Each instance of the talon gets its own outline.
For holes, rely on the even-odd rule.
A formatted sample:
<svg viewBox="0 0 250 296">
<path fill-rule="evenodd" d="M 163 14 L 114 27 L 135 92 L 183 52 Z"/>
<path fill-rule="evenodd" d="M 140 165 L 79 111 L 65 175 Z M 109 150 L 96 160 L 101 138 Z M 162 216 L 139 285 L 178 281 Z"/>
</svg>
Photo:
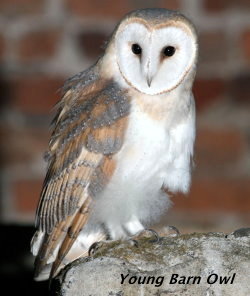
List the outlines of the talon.
<svg viewBox="0 0 250 296">
<path fill-rule="evenodd" d="M 174 231 L 178 237 L 180 235 L 180 231 L 178 230 L 179 229 L 174 226 L 169 226 L 169 229 Z"/>
<path fill-rule="evenodd" d="M 155 238 L 155 239 L 150 240 L 150 242 L 154 243 L 158 243 L 160 240 L 160 236 L 159 235 L 155 230 L 151 229 L 147 229 L 145 230 L 151 232 L 151 234 L 153 234 Z"/>
<path fill-rule="evenodd" d="M 147 238 L 153 236 L 156 238 L 149 241 L 152 243 L 158 243 L 160 241 L 160 237 L 158 233 L 155 230 L 151 229 L 145 229 L 143 230 L 134 236 L 134 238 L 140 239 L 141 237 L 145 237 Z M 150 233 L 150 235 L 147 234 Z"/>
<path fill-rule="evenodd" d="M 128 242 L 133 246 L 138 248 L 139 244 L 137 240 L 133 239 L 129 239 Z"/>
<path fill-rule="evenodd" d="M 180 235 L 180 231 L 174 226 L 165 226 L 163 229 L 163 234 L 168 235 L 172 234 L 170 233 L 173 232 L 174 232 L 175 235 L 178 236 Z"/>
<path fill-rule="evenodd" d="M 96 252 L 99 248 L 101 244 L 101 242 L 96 242 L 94 243 L 90 246 L 90 247 L 88 251 L 88 256 L 92 256 L 95 255 Z"/>
</svg>

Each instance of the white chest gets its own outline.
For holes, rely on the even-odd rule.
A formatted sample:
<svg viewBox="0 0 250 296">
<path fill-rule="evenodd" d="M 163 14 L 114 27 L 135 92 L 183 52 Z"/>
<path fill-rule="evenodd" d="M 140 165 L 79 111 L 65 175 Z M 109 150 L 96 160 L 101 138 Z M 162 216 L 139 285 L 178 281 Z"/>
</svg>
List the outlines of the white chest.
<svg viewBox="0 0 250 296">
<path fill-rule="evenodd" d="M 146 114 L 142 112 L 139 108 L 135 108 L 131 114 L 127 131 L 123 147 L 116 157 L 117 161 L 117 168 L 116 172 L 123 182 L 131 182 L 139 178 L 141 184 L 145 181 L 150 180 L 153 176 L 157 177 L 167 164 L 169 157 L 168 151 L 170 146 L 171 139 L 168 132 L 162 123 L 151 118 Z"/>
<path fill-rule="evenodd" d="M 147 193 L 147 190 L 156 192 L 163 186 L 173 191 L 181 191 L 185 192 L 189 189 L 190 179 L 190 159 L 193 153 L 193 147 L 195 136 L 195 116 L 193 103 L 187 111 L 182 113 L 179 109 L 166 111 L 166 115 L 159 120 L 149 115 L 137 105 L 134 104 L 130 117 L 127 131 L 125 137 L 124 144 L 121 150 L 115 157 L 117 167 L 113 179 L 114 183 L 125 186 L 124 190 L 132 190 L 139 196 L 140 192 Z M 182 116 L 176 122 L 176 120 L 181 112 Z M 172 121 L 167 120 L 172 117 Z"/>
<path fill-rule="evenodd" d="M 165 120 L 160 121 L 151 117 L 137 106 L 133 106 L 130 116 L 127 130 L 122 148 L 114 157 L 116 164 L 116 169 L 110 181 L 99 200 L 96 210 L 98 220 L 105 223 L 110 230 L 119 229 L 119 234 L 123 226 L 133 221 L 137 221 L 132 223 L 134 225 L 140 222 L 145 223 L 152 222 L 162 215 L 170 203 L 168 196 L 163 192 L 162 187 L 166 187 L 173 191 L 185 191 L 189 187 L 190 179 L 190 156 L 192 153 L 194 137 L 194 121 L 191 115 L 177 125 L 169 126 Z M 120 236 L 114 233 L 113 237 Z"/>
</svg>

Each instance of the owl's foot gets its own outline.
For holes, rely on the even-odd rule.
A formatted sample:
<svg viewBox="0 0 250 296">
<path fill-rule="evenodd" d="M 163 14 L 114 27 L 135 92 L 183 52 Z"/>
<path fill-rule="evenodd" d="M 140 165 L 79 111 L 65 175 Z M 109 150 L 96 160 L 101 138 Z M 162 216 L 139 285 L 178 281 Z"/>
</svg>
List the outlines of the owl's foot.
<svg viewBox="0 0 250 296">
<path fill-rule="evenodd" d="M 158 233 L 155 230 L 151 229 L 145 229 L 134 235 L 128 240 L 134 242 L 135 246 L 138 246 L 138 241 L 136 240 L 139 240 L 143 238 L 149 238 L 153 237 L 154 238 L 149 241 L 153 243 L 158 243 L 160 241 L 160 237 Z"/>
<path fill-rule="evenodd" d="M 125 245 L 128 244 L 131 246 L 133 246 L 138 247 L 139 245 L 137 240 L 133 239 L 133 237 L 128 239 L 122 240 L 104 240 L 93 243 L 90 247 L 88 251 L 88 256 L 93 256 L 97 254 L 98 253 L 104 253 L 110 248 L 111 248 L 119 242 Z"/>
<path fill-rule="evenodd" d="M 161 235 L 164 236 L 168 236 L 174 234 L 175 236 L 179 236 L 180 235 L 180 231 L 174 226 L 166 226 L 162 228 L 160 232 Z"/>
<path fill-rule="evenodd" d="M 94 256 L 99 250 L 100 252 L 100 249 L 110 244 L 111 243 L 113 243 L 113 241 L 107 240 L 103 240 L 101 241 L 100 241 L 93 243 L 90 247 L 88 251 L 88 256 Z"/>
</svg>

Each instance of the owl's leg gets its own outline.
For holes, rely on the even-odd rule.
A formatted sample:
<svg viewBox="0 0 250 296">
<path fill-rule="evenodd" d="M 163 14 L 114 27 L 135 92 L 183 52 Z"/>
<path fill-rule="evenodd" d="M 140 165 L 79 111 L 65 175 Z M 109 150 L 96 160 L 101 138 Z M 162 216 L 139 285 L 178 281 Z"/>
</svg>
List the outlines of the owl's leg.
<svg viewBox="0 0 250 296">
<path fill-rule="evenodd" d="M 88 250 L 88 256 L 93 256 L 102 249 L 104 250 L 104 248 L 109 246 L 110 245 L 114 243 L 114 241 L 108 240 L 100 240 L 102 241 L 98 241 L 92 244 Z"/>
<path fill-rule="evenodd" d="M 129 240 L 133 242 L 137 245 L 138 245 L 137 239 L 154 237 L 154 239 L 150 241 L 153 242 L 158 242 L 160 238 L 157 232 L 151 229 L 145 229 L 144 227 L 136 217 L 133 217 L 129 222 L 124 225 L 124 226 L 127 231 L 131 236 Z"/>
<path fill-rule="evenodd" d="M 96 252 L 104 247 L 114 243 L 114 241 L 121 240 L 126 241 L 133 244 L 134 245 L 138 245 L 138 243 L 130 237 L 132 237 L 137 234 L 143 231 L 144 227 L 136 217 L 132 217 L 128 222 L 122 225 L 123 224 L 113 224 L 115 223 L 105 225 L 106 230 L 109 235 L 108 236 L 109 240 L 107 240 L 96 242 L 91 245 L 89 249 L 89 256 L 93 256 Z"/>
<path fill-rule="evenodd" d="M 88 251 L 88 255 L 91 256 L 95 255 L 95 254 L 103 249 L 112 245 L 115 241 L 120 240 L 124 240 L 128 235 L 126 231 L 121 224 L 112 222 L 112 223 L 103 224 L 102 226 L 107 234 L 106 239 L 94 242 L 89 248 Z"/>
<path fill-rule="evenodd" d="M 134 245 L 138 247 L 139 245 L 138 239 L 139 240 L 143 238 L 154 238 L 148 241 L 150 242 L 153 243 L 160 243 L 161 239 L 161 237 L 166 236 L 172 235 L 179 236 L 180 234 L 179 230 L 174 226 L 165 226 L 159 233 L 152 229 L 144 229 L 130 238 L 130 240 Z"/>
<path fill-rule="evenodd" d="M 124 228 L 129 235 L 132 236 L 136 235 L 141 232 L 145 229 L 144 227 L 137 218 L 133 216 L 126 224 L 125 222 Z"/>
<path fill-rule="evenodd" d="M 111 231 L 109 236 L 109 240 L 103 240 L 95 242 L 91 245 L 88 251 L 89 256 L 93 256 L 95 254 L 103 248 L 110 245 L 111 246 L 116 240 L 121 239 L 127 241 L 131 245 L 138 247 L 139 245 L 139 240 L 144 239 L 142 238 L 150 239 L 149 242 L 154 243 L 159 243 L 161 239 L 161 236 L 168 236 L 172 234 L 180 235 L 179 230 L 174 226 L 167 226 L 162 229 L 159 235 L 155 230 L 151 229 L 145 229 L 138 219 L 133 218 L 122 227 L 112 227 L 112 231 Z"/>
</svg>

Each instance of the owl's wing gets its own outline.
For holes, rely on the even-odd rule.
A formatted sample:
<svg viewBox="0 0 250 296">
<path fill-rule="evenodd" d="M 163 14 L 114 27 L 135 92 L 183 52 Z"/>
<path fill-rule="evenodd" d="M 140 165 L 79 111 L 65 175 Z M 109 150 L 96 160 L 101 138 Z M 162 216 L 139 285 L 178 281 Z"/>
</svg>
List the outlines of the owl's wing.
<svg viewBox="0 0 250 296">
<path fill-rule="evenodd" d="M 49 145 L 49 150 L 47 154 L 48 162 L 48 170 L 44 182 L 36 216 L 36 226 L 44 236 L 36 258 L 35 267 L 35 277 L 39 274 L 55 250 L 59 248 L 57 257 L 52 267 L 51 276 L 53 276 L 73 244 L 78 234 L 87 222 L 93 199 L 105 187 L 115 168 L 115 163 L 111 156 L 118 152 L 122 145 L 127 124 L 130 102 L 125 90 L 121 90 L 116 83 L 99 78 L 96 70 L 94 68 L 79 74 L 66 82 L 62 99 L 57 106 L 58 110 L 54 122 L 54 127 Z"/>
</svg>

